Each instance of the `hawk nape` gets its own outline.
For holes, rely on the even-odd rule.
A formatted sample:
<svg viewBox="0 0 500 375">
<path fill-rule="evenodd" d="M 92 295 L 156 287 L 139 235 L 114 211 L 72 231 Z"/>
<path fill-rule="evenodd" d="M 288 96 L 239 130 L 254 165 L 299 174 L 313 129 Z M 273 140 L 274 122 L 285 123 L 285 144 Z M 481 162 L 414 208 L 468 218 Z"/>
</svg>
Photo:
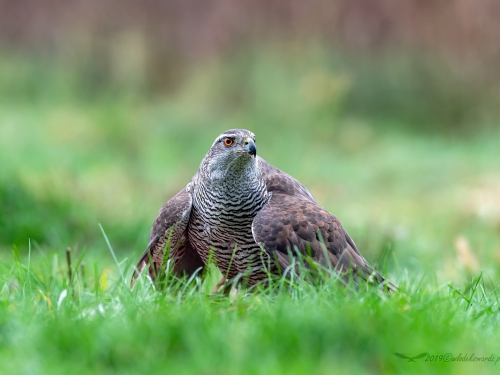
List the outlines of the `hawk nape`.
<svg viewBox="0 0 500 375">
<path fill-rule="evenodd" d="M 306 264 L 316 264 L 343 274 L 350 273 L 357 283 L 361 279 L 395 288 L 374 270 L 358 251 L 355 244 L 336 217 L 319 206 L 308 190 L 292 177 L 271 165 L 256 154 L 255 135 L 248 130 L 234 129 L 222 133 L 215 141 L 201 163 L 198 170 L 186 187 L 166 203 L 160 210 L 153 224 L 147 248 L 142 256 L 132 277 L 132 287 L 139 274 L 149 262 L 149 274 L 153 280 L 162 272 L 166 243 L 169 250 L 168 255 L 174 273 L 191 275 L 203 268 L 208 258 L 212 256 L 222 273 L 229 281 L 241 274 L 246 285 L 251 286 L 269 278 L 269 273 L 279 275 L 282 271 L 298 272 L 295 266 L 292 270 L 293 259 L 301 258 Z"/>
</svg>

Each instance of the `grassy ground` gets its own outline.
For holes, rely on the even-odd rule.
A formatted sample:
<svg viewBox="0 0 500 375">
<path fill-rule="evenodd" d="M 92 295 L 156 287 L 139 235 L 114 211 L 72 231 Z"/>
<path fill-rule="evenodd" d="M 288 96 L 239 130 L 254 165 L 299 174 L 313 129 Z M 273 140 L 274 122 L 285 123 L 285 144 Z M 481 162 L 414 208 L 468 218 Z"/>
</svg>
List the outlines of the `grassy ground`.
<svg viewBox="0 0 500 375">
<path fill-rule="evenodd" d="M 132 293 L 121 279 L 112 279 L 96 262 L 85 278 L 74 277 L 70 286 L 61 257 L 39 258 L 35 263 L 2 264 L 3 287 L 0 314 L 0 359 L 5 373 L 18 374 L 172 373 L 179 374 L 258 374 L 405 373 L 496 373 L 498 364 L 498 298 L 495 292 L 486 287 L 483 278 L 476 278 L 467 286 L 458 288 L 427 285 L 413 276 L 398 280 L 412 296 L 411 301 L 399 296 L 388 298 L 374 291 L 358 291 L 340 289 L 330 283 L 316 288 L 301 283 L 294 288 L 281 290 L 279 284 L 273 289 L 246 296 L 243 292 L 229 298 L 208 295 L 213 278 L 198 286 L 185 283 L 171 285 L 163 294 L 153 291 L 146 278 L 142 278 Z M 461 356 L 492 357 L 491 362 L 455 362 Z M 393 354 L 398 353 L 411 357 L 427 353 L 414 364 Z"/>
<path fill-rule="evenodd" d="M 97 92 L 86 87 L 83 94 L 74 75 L 54 67 L 33 67 L 21 61 L 1 61 L 0 73 L 11 89 L 0 87 L 0 364 L 7 374 L 120 373 L 224 374 L 305 373 L 496 373 L 498 362 L 447 361 L 457 356 L 500 357 L 497 343 L 499 305 L 497 287 L 500 280 L 500 183 L 498 149 L 500 134 L 497 130 L 465 137 L 420 132 L 392 120 L 363 118 L 343 111 L 344 104 L 360 84 L 352 72 L 322 63 L 299 64 L 283 69 L 285 62 L 263 57 L 241 70 L 213 63 L 192 71 L 175 96 L 140 98 L 135 90 Z M 303 182 L 320 204 L 338 216 L 365 256 L 413 298 L 396 297 L 388 298 L 373 291 L 340 290 L 329 283 L 315 289 L 301 284 L 289 290 L 264 291 L 247 296 L 242 292 L 229 299 L 207 293 L 218 279 L 215 270 L 199 285 L 173 285 L 164 293 L 155 293 L 145 279 L 130 293 L 118 270 L 129 278 L 132 264 L 144 249 L 152 220 L 160 206 L 187 183 L 217 134 L 233 127 L 250 128 L 257 136 L 258 154 Z M 65 255 L 66 246 L 73 248 L 74 281 L 69 285 Z M 116 264 L 97 223 L 103 226 L 121 264 Z M 411 356 L 429 353 L 413 363 L 396 356 L 395 352 Z M 80 260 L 85 263 L 85 277 L 78 272 Z"/>
</svg>

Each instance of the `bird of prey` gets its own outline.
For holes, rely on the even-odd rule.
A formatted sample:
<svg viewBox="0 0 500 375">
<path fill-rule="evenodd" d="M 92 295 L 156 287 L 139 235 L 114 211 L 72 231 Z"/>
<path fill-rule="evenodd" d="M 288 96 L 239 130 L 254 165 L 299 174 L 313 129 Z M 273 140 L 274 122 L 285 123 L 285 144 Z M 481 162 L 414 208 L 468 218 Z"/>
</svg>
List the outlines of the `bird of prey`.
<svg viewBox="0 0 500 375">
<path fill-rule="evenodd" d="M 427 353 L 422 353 L 418 355 L 413 357 L 409 357 L 401 353 L 394 352 L 396 353 L 392 353 L 396 356 L 403 359 L 407 359 L 408 361 L 406 362 L 416 362 L 416 359 L 419 359 L 424 357 L 428 355 Z"/>
<path fill-rule="evenodd" d="M 167 202 L 160 210 L 154 222 L 149 239 L 149 243 L 138 263 L 131 282 L 132 288 L 139 274 L 148 264 L 150 277 L 155 280 L 165 266 L 164 256 L 169 258 L 173 274 L 190 276 L 204 268 L 208 259 L 212 258 L 227 280 L 241 279 L 250 287 L 269 279 L 270 274 L 281 275 L 299 271 L 295 260 L 305 260 L 303 264 L 336 271 L 340 275 L 349 273 L 355 282 L 366 280 L 373 284 L 385 284 L 390 290 L 395 288 L 373 269 L 359 252 L 355 244 L 336 217 L 318 205 L 309 191 L 294 178 L 273 166 L 257 155 L 254 134 L 248 130 L 231 129 L 218 136 L 201 163 L 197 172 L 185 188 Z"/>
</svg>

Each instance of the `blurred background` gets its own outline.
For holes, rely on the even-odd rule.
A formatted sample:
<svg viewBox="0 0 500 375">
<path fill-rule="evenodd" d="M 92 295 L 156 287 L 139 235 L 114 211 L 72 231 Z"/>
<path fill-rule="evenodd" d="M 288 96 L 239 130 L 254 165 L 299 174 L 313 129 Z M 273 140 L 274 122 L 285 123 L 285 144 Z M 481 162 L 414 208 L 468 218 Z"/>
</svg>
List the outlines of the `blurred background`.
<svg viewBox="0 0 500 375">
<path fill-rule="evenodd" d="M 187 1 L 131 0 L 0 0 L 0 258 L 9 259 L 13 245 L 26 255 L 31 241 L 32 250 L 61 252 L 68 246 L 111 262 L 98 222 L 102 224 L 119 257 L 138 257 L 146 245 L 151 224 L 160 206 L 188 183 L 216 136 L 229 128 L 248 128 L 256 134 L 259 155 L 300 180 L 325 208 L 337 215 L 368 259 L 383 266 L 393 279 L 404 273 L 417 274 L 439 284 L 462 281 L 482 271 L 495 283 L 500 278 L 500 127 L 500 3 L 496 0 L 456 0 L 444 2 L 425 0 L 359 0 L 267 1 L 191 0 Z"/>
</svg>

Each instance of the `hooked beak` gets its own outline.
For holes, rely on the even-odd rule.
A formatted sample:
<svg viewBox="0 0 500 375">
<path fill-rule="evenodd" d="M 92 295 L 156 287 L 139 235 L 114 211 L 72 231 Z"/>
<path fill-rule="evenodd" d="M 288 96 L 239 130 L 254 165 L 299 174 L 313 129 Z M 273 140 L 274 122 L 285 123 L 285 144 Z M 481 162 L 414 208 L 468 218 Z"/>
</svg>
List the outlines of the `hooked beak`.
<svg viewBox="0 0 500 375">
<path fill-rule="evenodd" d="M 250 156 L 255 157 L 257 152 L 255 143 L 254 142 L 250 137 L 247 137 L 244 143 L 244 149 Z"/>
</svg>

